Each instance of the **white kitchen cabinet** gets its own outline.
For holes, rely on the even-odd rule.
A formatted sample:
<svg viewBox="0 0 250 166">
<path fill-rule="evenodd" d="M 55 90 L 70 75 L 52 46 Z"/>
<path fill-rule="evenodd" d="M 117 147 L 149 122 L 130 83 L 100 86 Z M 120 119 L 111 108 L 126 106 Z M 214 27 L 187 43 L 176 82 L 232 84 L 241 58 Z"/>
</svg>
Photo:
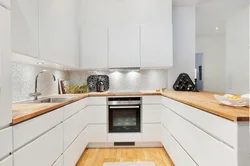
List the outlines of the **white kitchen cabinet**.
<svg viewBox="0 0 250 166">
<path fill-rule="evenodd" d="M 195 126 L 178 115 L 167 108 L 163 112 L 164 121 L 163 124 L 164 126 L 185 150 L 196 162 L 198 165 L 207 166 L 215 164 L 220 165 L 235 166 L 235 151 L 231 147 L 216 139 L 207 133 L 200 129 Z"/>
<path fill-rule="evenodd" d="M 11 49 L 10 44 L 11 46 L 10 39 L 10 11 L 9 11 L 5 8 L 1 6 L 0 7 L 0 22 L 1 20 L 0 29 L 0 128 L 7 127 L 11 123 L 12 119 L 12 112 L 11 105 L 12 99 L 11 94 L 12 84 L 11 79 L 12 81 L 11 75 L 12 77 L 11 53 Z"/>
<path fill-rule="evenodd" d="M 108 67 L 108 30 L 109 29 L 104 26 L 96 26 L 92 25 L 94 26 L 84 26 L 83 25 L 82 30 L 81 47 L 82 45 L 81 51 L 82 49 L 81 68 L 84 69 L 107 69 Z"/>
<path fill-rule="evenodd" d="M 142 99 L 142 103 L 145 104 L 161 104 L 162 103 L 161 100 L 161 96 L 160 95 L 157 95 L 153 96 L 143 96 Z"/>
<path fill-rule="evenodd" d="M 87 103 L 88 99 L 86 98 L 81 100 L 80 100 L 73 103 L 69 104 L 65 106 L 64 107 L 64 111 L 63 116 L 64 120 L 68 119 L 68 118 L 81 110 L 87 106 Z"/>
<path fill-rule="evenodd" d="M 140 28 L 138 24 L 126 24 L 122 25 L 114 25 L 109 28 L 109 58 L 108 56 L 109 62 L 109 68 L 123 68 L 136 67 L 140 67 Z"/>
<path fill-rule="evenodd" d="M 39 0 L 12 0 L 12 7 L 11 12 L 12 10 L 11 19 L 11 24 L 12 48 L 12 52 L 21 54 L 34 57 L 39 57 L 39 42 L 38 27 L 39 23 L 38 12 Z"/>
<path fill-rule="evenodd" d="M 74 140 L 82 131 L 87 125 L 87 115 L 86 108 L 85 108 L 74 115 L 65 121 L 63 122 L 64 132 L 64 150 L 66 150 Z"/>
<path fill-rule="evenodd" d="M 150 23 L 146 23 L 142 25 L 141 26 L 141 67 L 144 68 L 153 68 L 151 67 L 160 68 L 165 68 L 172 67 L 173 65 L 173 39 L 172 24 L 164 24 Z"/>
<path fill-rule="evenodd" d="M 63 118 L 63 108 L 59 108 L 59 109 L 53 111 L 40 116 L 21 123 L 14 126 L 13 127 L 13 142 L 14 150 L 16 150 L 34 139 L 40 136 L 46 132 L 62 122 Z"/>
<path fill-rule="evenodd" d="M 140 133 L 109 133 L 107 137 L 109 143 L 110 142 L 141 142 L 142 140 L 142 134 Z"/>
<path fill-rule="evenodd" d="M 12 150 L 12 127 L 7 128 L 2 130 L 0 130 L 0 148 L 1 146 L 0 151 L 0 159 L 9 155 L 10 152 L 11 154 Z"/>
<path fill-rule="evenodd" d="M 79 29 L 77 23 L 77 0 L 39 0 L 39 50 L 40 58 L 46 60 L 57 63 L 72 67 L 79 67 Z"/>
<path fill-rule="evenodd" d="M 88 125 L 87 129 L 88 131 L 88 142 L 91 143 L 102 143 L 107 142 L 107 124 L 96 124 L 94 125 Z"/>
<path fill-rule="evenodd" d="M 145 142 L 160 142 L 161 140 L 161 123 L 157 124 L 143 124 L 142 135 L 142 141 Z"/>
<path fill-rule="evenodd" d="M 13 166 L 13 159 L 12 155 L 10 156 L 5 159 L 1 161 L 0 162 L 0 166 Z"/>
<path fill-rule="evenodd" d="M 163 106 L 161 105 L 143 105 L 142 108 L 142 123 L 161 123 L 162 109 Z"/>
<path fill-rule="evenodd" d="M 181 146 L 172 136 L 163 125 L 161 128 L 161 141 L 165 149 L 173 162 L 176 166 L 198 166 L 195 162 L 189 155 Z"/>
<path fill-rule="evenodd" d="M 107 122 L 107 106 L 87 106 L 86 109 L 88 120 L 88 124 L 106 124 Z"/>
<path fill-rule="evenodd" d="M 88 143 L 87 139 L 88 135 L 86 128 L 85 130 L 81 132 L 81 133 L 74 141 L 70 146 L 64 153 L 64 166 L 72 166 L 76 165 L 77 162 L 81 156 L 85 149 Z"/>
<path fill-rule="evenodd" d="M 11 0 L 0 0 L 0 5 L 6 8 L 6 9 L 10 9 L 11 7 Z"/>
<path fill-rule="evenodd" d="M 46 133 L 42 136 L 37 139 L 14 153 L 14 166 L 35 166 L 33 165 L 40 166 L 51 166 L 60 156 L 63 152 L 63 129 L 62 125 L 58 125 L 58 126 Z"/>
<path fill-rule="evenodd" d="M 63 155 L 61 156 L 60 157 L 53 165 L 54 166 L 64 166 Z"/>
</svg>

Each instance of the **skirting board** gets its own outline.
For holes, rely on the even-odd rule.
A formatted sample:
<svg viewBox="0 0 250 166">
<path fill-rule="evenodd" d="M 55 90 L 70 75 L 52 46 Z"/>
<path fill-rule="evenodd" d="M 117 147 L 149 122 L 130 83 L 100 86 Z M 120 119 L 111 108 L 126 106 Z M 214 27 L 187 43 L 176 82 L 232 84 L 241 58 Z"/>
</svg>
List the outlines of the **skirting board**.
<svg viewBox="0 0 250 166">
<path fill-rule="evenodd" d="M 111 142 L 107 143 L 108 142 L 104 143 L 89 143 L 87 147 L 90 148 L 132 148 L 147 147 L 163 147 L 162 143 L 160 142 L 135 142 L 135 146 L 114 146 L 114 143 L 109 143 Z"/>
</svg>

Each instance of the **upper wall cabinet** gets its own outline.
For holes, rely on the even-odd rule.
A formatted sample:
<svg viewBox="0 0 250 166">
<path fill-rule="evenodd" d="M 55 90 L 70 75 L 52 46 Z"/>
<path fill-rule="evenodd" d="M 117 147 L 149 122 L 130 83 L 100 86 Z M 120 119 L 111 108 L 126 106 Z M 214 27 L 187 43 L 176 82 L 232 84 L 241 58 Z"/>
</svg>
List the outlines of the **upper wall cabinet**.
<svg viewBox="0 0 250 166">
<path fill-rule="evenodd" d="M 162 68 L 171 67 L 173 64 L 173 45 L 172 28 L 172 24 L 163 24 L 147 23 L 149 24 L 145 24 L 141 25 L 141 67 L 144 68 L 153 68 L 151 67 Z"/>
<path fill-rule="evenodd" d="M 38 17 L 38 4 L 39 4 L 38 0 L 12 0 L 12 8 L 11 21 L 12 27 L 11 25 L 12 41 L 12 52 L 13 52 L 34 57 L 38 57 L 39 53 L 38 50 L 38 24 L 39 26 Z"/>
<path fill-rule="evenodd" d="M 12 52 L 30 56 L 71 67 L 79 67 L 79 28 L 77 23 L 78 19 L 77 12 L 78 0 L 12 0 Z"/>
<path fill-rule="evenodd" d="M 7 9 L 10 9 L 11 5 L 11 0 L 0 0 L 0 5 Z"/>
<path fill-rule="evenodd" d="M 0 27 L 0 128 L 5 127 L 10 124 L 12 120 L 11 101 L 11 74 L 12 76 L 11 69 L 11 62 L 10 31 L 10 11 L 5 8 L 1 6 L 0 7 L 0 18 L 1 22 Z"/>
<path fill-rule="evenodd" d="M 113 26 L 109 28 L 109 68 L 123 68 L 136 67 L 140 67 L 140 29 L 139 25 L 134 24 L 128 25 L 130 24 L 124 24 L 126 25 Z"/>
<path fill-rule="evenodd" d="M 39 0 L 39 48 L 41 60 L 42 59 L 66 65 L 73 67 L 79 67 L 79 29 L 77 25 L 77 0 Z"/>
<path fill-rule="evenodd" d="M 108 67 L 108 30 L 106 27 L 96 26 L 92 25 L 94 26 L 83 26 L 82 29 L 82 49 L 81 47 L 82 53 L 82 63 L 81 65 L 82 69 L 107 69 Z"/>
</svg>

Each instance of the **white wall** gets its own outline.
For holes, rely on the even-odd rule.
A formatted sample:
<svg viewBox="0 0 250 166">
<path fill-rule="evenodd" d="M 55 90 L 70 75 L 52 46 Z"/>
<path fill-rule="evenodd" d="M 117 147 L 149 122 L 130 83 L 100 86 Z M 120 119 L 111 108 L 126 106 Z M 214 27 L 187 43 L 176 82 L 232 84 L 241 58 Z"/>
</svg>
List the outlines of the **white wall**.
<svg viewBox="0 0 250 166">
<path fill-rule="evenodd" d="M 226 91 L 226 85 L 225 87 L 226 81 L 226 61 L 225 63 L 226 57 L 225 50 L 226 48 L 225 43 L 226 45 L 225 36 L 209 36 L 203 35 L 201 36 L 197 36 L 196 39 L 196 53 L 204 53 L 203 58 L 203 90 L 208 91 L 225 93 Z"/>
<path fill-rule="evenodd" d="M 174 54 L 174 66 L 170 69 L 168 71 L 168 89 L 171 90 L 173 85 L 179 74 L 184 72 L 190 75 L 190 76 L 193 80 L 194 75 L 195 61 L 195 7 L 193 6 L 180 7 L 182 6 L 178 7 L 173 7 L 173 26 Z"/>
<path fill-rule="evenodd" d="M 246 8 L 242 10 L 236 14 L 227 21 L 226 28 L 226 69 L 227 93 L 231 93 L 240 94 L 249 93 L 249 9 L 247 6 Z"/>
</svg>

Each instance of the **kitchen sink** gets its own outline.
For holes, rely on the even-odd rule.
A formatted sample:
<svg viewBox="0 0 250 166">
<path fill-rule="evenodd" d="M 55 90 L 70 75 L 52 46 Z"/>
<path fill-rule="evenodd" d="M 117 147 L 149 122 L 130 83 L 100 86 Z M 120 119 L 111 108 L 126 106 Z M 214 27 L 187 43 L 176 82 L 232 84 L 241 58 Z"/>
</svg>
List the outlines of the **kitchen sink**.
<svg viewBox="0 0 250 166">
<path fill-rule="evenodd" d="M 36 100 L 31 100 L 19 102 L 16 104 L 22 104 L 37 103 L 60 103 L 65 102 L 75 97 L 45 97 L 47 98 L 43 98 Z"/>
</svg>

